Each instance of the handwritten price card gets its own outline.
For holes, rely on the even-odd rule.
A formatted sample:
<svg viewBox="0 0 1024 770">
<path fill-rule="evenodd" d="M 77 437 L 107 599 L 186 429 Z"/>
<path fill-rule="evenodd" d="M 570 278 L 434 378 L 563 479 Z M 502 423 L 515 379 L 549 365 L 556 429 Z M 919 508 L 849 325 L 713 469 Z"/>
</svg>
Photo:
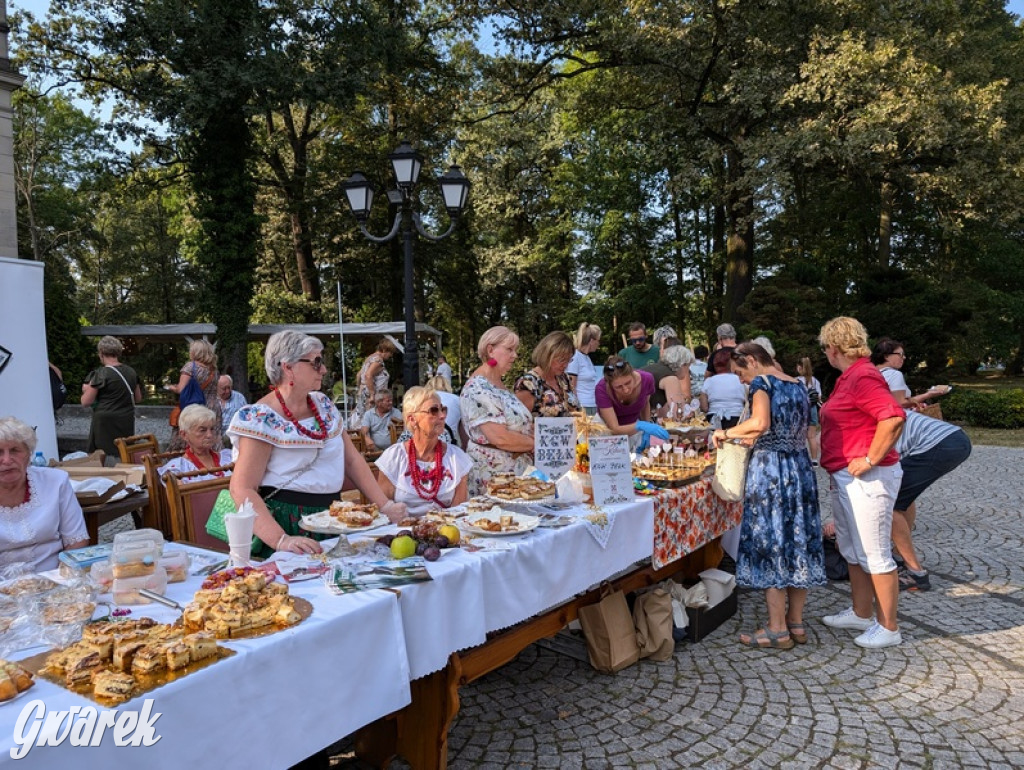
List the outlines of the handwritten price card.
<svg viewBox="0 0 1024 770">
<path fill-rule="evenodd" d="M 548 474 L 550 479 L 556 480 L 570 470 L 575 463 L 576 428 L 574 418 L 560 417 L 540 417 L 535 420 L 535 440 L 534 465 L 540 470 Z"/>
<path fill-rule="evenodd" d="M 612 436 L 591 436 L 589 443 L 590 471 L 592 478 L 595 504 L 599 505 L 631 502 L 634 494 L 628 435 L 614 435 Z"/>
</svg>

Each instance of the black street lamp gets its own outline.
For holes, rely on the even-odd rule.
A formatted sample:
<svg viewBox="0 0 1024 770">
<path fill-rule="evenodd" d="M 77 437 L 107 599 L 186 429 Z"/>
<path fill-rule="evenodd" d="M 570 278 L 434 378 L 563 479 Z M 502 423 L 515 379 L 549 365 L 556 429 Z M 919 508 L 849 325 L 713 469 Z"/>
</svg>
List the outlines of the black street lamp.
<svg viewBox="0 0 1024 770">
<path fill-rule="evenodd" d="M 408 141 L 403 141 L 396 150 L 389 155 L 398 189 L 388 193 L 389 199 L 401 203 L 390 232 L 382 237 L 373 236 L 366 228 L 374 196 L 373 187 L 363 173 L 356 171 L 344 184 L 348 203 L 363 235 L 373 243 L 384 243 L 393 239 L 402 230 L 404 243 L 405 327 L 403 382 L 406 389 L 419 385 L 419 366 L 414 313 L 414 285 L 413 240 L 416 233 L 432 241 L 440 241 L 451 233 L 466 205 L 470 184 L 457 165 L 453 166 L 440 177 L 439 184 L 450 221 L 446 232 L 435 236 L 424 230 L 419 213 L 414 210 L 414 191 L 422 165 L 422 157 Z"/>
</svg>

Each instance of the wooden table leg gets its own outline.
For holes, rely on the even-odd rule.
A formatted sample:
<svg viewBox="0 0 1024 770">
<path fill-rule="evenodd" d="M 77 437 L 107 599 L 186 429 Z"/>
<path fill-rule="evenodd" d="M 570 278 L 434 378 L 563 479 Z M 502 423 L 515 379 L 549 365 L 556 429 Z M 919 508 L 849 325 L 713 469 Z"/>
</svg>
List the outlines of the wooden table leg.
<svg viewBox="0 0 1024 770">
<path fill-rule="evenodd" d="M 460 703 L 458 691 L 462 668 L 458 654 L 452 654 L 445 669 L 411 682 L 412 703 L 397 715 L 397 747 L 399 755 L 403 756 L 415 770 L 441 770 L 447 766 L 448 734 L 451 723 L 458 711 Z"/>
<path fill-rule="evenodd" d="M 355 751 L 359 758 L 377 767 L 385 767 L 396 755 L 400 755 L 416 770 L 441 770 L 447 766 L 447 742 L 450 725 L 459 709 L 458 685 L 463 671 L 458 654 L 451 654 L 446 668 L 410 682 L 411 704 L 400 711 L 361 728 L 355 735 Z"/>
<path fill-rule="evenodd" d="M 98 533 L 99 525 L 98 518 L 94 516 L 85 516 L 85 520 L 89 539 L 89 544 L 94 545 L 98 544 Z"/>
</svg>

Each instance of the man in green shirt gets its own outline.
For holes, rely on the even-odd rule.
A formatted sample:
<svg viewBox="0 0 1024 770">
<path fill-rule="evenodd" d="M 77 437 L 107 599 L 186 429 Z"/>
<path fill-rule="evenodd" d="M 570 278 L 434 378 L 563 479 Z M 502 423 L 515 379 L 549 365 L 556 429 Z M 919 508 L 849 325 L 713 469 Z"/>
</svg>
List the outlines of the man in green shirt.
<svg viewBox="0 0 1024 770">
<path fill-rule="evenodd" d="M 628 346 L 620 351 L 618 355 L 630 363 L 635 370 L 642 369 L 647 363 L 658 362 L 660 355 L 660 350 L 648 341 L 645 324 L 639 322 L 634 322 L 629 325 Z"/>
</svg>

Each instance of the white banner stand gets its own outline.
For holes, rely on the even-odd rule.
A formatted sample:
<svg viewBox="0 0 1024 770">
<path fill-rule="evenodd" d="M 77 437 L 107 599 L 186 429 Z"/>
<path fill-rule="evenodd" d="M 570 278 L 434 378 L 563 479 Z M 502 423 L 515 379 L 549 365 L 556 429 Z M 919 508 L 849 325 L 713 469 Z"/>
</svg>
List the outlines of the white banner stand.
<svg viewBox="0 0 1024 770">
<path fill-rule="evenodd" d="M 44 300 L 44 264 L 35 261 L 0 257 L 0 362 L 7 361 L 0 372 L 0 416 L 14 416 L 36 429 L 37 447 L 48 458 L 58 458 L 55 423 L 50 390 L 45 325 Z"/>
</svg>

